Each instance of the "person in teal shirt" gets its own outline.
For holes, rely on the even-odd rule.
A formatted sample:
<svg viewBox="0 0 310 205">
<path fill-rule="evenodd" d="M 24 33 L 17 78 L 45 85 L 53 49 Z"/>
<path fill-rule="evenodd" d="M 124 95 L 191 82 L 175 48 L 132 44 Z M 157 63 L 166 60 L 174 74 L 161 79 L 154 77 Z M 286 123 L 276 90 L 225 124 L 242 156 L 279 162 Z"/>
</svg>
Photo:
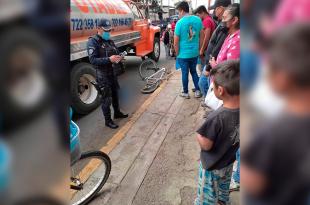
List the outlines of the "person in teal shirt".
<svg viewBox="0 0 310 205">
<path fill-rule="evenodd" d="M 190 71 L 194 83 L 195 89 L 195 97 L 201 97 L 201 93 L 198 84 L 199 78 L 196 70 L 197 60 L 203 35 L 202 34 L 203 30 L 203 26 L 200 18 L 193 15 L 189 15 L 189 4 L 185 1 L 181 1 L 176 8 L 178 11 L 180 20 L 177 22 L 175 30 L 174 43 L 178 64 L 180 65 L 182 73 L 182 79 L 183 91 L 181 96 L 186 98 L 190 98 L 188 91 L 188 76 Z"/>
</svg>

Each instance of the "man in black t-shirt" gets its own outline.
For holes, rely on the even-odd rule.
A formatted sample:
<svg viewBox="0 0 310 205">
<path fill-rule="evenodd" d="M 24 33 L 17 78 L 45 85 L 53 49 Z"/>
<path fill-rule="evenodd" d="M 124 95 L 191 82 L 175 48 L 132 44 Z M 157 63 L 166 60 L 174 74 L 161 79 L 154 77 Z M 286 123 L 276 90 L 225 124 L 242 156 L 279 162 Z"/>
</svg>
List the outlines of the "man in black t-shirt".
<svg viewBox="0 0 310 205">
<path fill-rule="evenodd" d="M 215 96 L 223 101 L 223 106 L 209 114 L 205 122 L 198 130 L 198 134 L 197 139 L 200 145 L 201 149 L 200 165 L 197 197 L 195 201 L 196 205 L 208 204 L 209 205 L 215 205 L 219 204 L 224 205 L 229 203 L 229 189 L 233 165 L 236 153 L 239 147 L 239 85 L 240 77 L 239 60 L 229 60 L 217 65 L 214 69 L 211 70 L 211 74 L 214 78 L 214 92 Z"/>
<path fill-rule="evenodd" d="M 269 60 L 268 75 L 272 89 L 286 100 L 286 113 L 281 114 L 279 117 L 270 122 L 266 122 L 265 125 L 259 126 L 253 137 L 250 140 L 249 144 L 241 149 L 241 182 L 245 196 L 245 200 L 243 204 L 248 205 L 310 205 L 310 199 L 310 102 L 310 38 L 310 25 L 302 24 L 285 27 L 286 28 L 276 33 L 269 46 L 267 54 Z"/>
</svg>

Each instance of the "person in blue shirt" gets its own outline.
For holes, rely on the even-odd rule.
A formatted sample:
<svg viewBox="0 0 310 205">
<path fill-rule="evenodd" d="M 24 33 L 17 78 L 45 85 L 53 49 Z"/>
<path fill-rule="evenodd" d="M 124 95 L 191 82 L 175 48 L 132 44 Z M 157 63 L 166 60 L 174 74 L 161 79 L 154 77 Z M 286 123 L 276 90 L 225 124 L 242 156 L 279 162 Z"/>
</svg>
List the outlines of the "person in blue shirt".
<svg viewBox="0 0 310 205">
<path fill-rule="evenodd" d="M 197 60 L 198 55 L 199 57 L 199 52 L 203 38 L 203 26 L 200 18 L 193 15 L 189 15 L 189 4 L 185 1 L 183 1 L 178 4 L 176 8 L 178 11 L 180 20 L 177 22 L 175 30 L 174 43 L 175 51 L 177 56 L 177 60 L 181 68 L 182 74 L 182 79 L 183 91 L 180 95 L 188 99 L 190 98 L 188 91 L 188 77 L 190 71 L 195 88 L 195 97 L 201 97 L 201 93 L 198 84 L 199 78 L 196 70 Z"/>
</svg>

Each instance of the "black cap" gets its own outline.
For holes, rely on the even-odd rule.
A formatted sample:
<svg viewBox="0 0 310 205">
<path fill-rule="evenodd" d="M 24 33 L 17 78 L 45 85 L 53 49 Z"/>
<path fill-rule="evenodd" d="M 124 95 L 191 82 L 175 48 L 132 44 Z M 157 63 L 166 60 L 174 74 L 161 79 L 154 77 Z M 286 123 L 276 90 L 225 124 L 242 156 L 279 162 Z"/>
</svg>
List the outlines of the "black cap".
<svg viewBox="0 0 310 205">
<path fill-rule="evenodd" d="M 214 4 L 208 8 L 210 9 L 208 10 L 212 10 L 216 8 L 221 6 L 226 7 L 230 5 L 231 4 L 231 0 L 216 0 Z"/>
<path fill-rule="evenodd" d="M 107 19 L 102 19 L 100 22 L 99 20 L 98 27 L 103 28 L 103 30 L 107 31 L 111 31 L 112 30 L 112 26 L 109 20 Z"/>
</svg>

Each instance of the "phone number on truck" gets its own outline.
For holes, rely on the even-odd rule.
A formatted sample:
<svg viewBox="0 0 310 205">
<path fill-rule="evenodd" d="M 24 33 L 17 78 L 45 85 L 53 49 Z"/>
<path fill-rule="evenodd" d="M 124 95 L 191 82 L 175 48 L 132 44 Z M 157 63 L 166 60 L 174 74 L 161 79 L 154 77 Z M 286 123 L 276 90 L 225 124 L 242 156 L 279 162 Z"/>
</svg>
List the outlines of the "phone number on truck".
<svg viewBox="0 0 310 205">
<path fill-rule="evenodd" d="M 79 30 L 90 30 L 95 29 L 97 28 L 99 23 L 102 20 L 100 19 L 86 19 L 75 18 L 71 19 L 71 21 L 72 31 Z M 132 18 L 112 18 L 112 23 L 113 27 L 122 26 L 131 26 L 132 24 Z"/>
</svg>

